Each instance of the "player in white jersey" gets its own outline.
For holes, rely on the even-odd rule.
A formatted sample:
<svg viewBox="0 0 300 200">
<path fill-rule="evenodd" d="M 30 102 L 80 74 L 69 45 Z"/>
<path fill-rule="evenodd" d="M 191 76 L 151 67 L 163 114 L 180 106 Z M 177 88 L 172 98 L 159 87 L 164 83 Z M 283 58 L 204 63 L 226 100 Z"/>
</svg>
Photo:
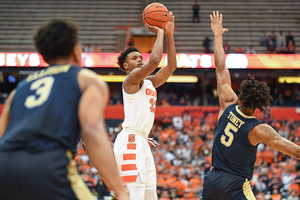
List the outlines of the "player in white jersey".
<svg viewBox="0 0 300 200">
<path fill-rule="evenodd" d="M 172 12 L 170 12 L 170 20 L 163 29 L 145 24 L 149 31 L 158 35 L 148 62 L 143 64 L 143 58 L 138 49 L 134 47 L 129 47 L 122 52 L 118 58 L 118 63 L 121 69 L 126 72 L 127 76 L 123 83 L 122 90 L 123 94 L 125 118 L 122 126 L 122 130 L 117 137 L 114 146 L 114 151 L 120 175 L 123 181 L 127 186 L 129 192 L 130 200 L 157 200 L 156 185 L 156 171 L 153 157 L 147 140 L 150 131 L 153 125 L 155 113 L 157 94 L 155 89 L 164 83 L 174 71 L 177 67 L 176 60 L 176 53 L 173 35 L 174 29 L 174 17 Z M 150 75 L 157 67 L 161 61 L 163 50 L 163 42 L 164 32 L 166 33 L 167 43 L 167 54 L 168 64 L 160 69 L 155 75 Z"/>
</svg>

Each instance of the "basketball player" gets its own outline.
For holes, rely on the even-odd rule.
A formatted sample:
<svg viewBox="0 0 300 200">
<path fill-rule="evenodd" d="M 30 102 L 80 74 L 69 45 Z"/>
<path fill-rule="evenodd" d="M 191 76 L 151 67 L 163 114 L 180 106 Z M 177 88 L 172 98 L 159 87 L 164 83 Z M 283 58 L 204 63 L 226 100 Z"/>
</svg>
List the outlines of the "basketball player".
<svg viewBox="0 0 300 200">
<path fill-rule="evenodd" d="M 23 80 L 9 96 L 5 105 L 0 121 L 0 200 L 44 200 L 71 199 L 94 200 L 94 197 L 82 180 L 73 165 L 73 156 L 81 135 L 85 143 L 87 152 L 91 161 L 101 175 L 106 181 L 109 187 L 115 191 L 119 199 L 128 200 L 127 192 L 119 176 L 114 158 L 113 151 L 105 132 L 103 115 L 108 99 L 108 85 L 93 72 L 79 67 L 81 63 L 81 45 L 78 39 L 77 26 L 70 20 L 52 20 L 39 28 L 34 38 L 36 48 L 50 66 L 38 72 L 33 73 Z"/>
<path fill-rule="evenodd" d="M 148 62 L 143 63 L 143 58 L 138 49 L 134 47 L 130 47 L 123 51 L 118 58 L 118 63 L 120 67 L 127 75 L 123 83 L 122 90 L 123 94 L 125 118 L 122 126 L 122 130 L 117 137 L 114 146 L 114 151 L 118 167 L 122 180 L 126 183 L 129 193 L 130 200 L 157 200 L 156 187 L 156 172 L 155 165 L 147 139 L 153 124 L 155 112 L 157 95 L 156 88 L 163 84 L 167 80 L 177 67 L 175 47 L 173 35 L 174 27 L 174 16 L 170 11 L 170 20 L 163 30 L 157 27 L 145 24 L 149 31 L 158 35 Z M 161 60 L 163 51 L 163 40 L 164 32 L 166 33 L 168 50 L 167 52 L 168 62 L 167 66 L 162 67 L 155 75 L 149 76 L 159 64 Z"/>
<path fill-rule="evenodd" d="M 300 159 L 300 147 L 279 135 L 271 126 L 262 123 L 253 116 L 256 109 L 262 111 L 269 106 L 272 99 L 270 95 L 270 89 L 266 83 L 258 81 L 253 77 L 243 81 L 240 86 L 240 94 L 238 97 L 231 87 L 231 80 L 229 71 L 225 64 L 225 55 L 223 47 L 222 33 L 229 31 L 222 28 L 222 15 L 218 11 L 211 16 L 211 27 L 214 34 L 214 51 L 216 69 L 217 89 L 221 108 L 219 113 L 218 122 L 212 152 L 212 161 L 213 169 L 205 175 L 202 200 L 245 200 L 247 199 L 256 200 L 250 186 L 249 181 L 252 178 L 257 149 L 257 145 L 262 142 L 276 150 L 296 158 Z"/>
</svg>

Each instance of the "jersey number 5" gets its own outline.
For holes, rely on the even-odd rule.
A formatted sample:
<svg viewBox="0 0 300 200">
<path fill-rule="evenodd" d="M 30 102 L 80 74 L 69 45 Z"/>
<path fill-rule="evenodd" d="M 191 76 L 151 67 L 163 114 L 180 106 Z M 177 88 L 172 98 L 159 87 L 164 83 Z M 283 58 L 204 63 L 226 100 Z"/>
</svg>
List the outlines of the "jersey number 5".
<svg viewBox="0 0 300 200">
<path fill-rule="evenodd" d="M 35 91 L 35 94 L 33 95 L 28 96 L 25 101 L 25 105 L 28 109 L 40 106 L 47 101 L 51 92 L 54 81 L 54 77 L 50 76 L 34 81 L 31 85 L 30 88 L 31 91 Z"/>
<path fill-rule="evenodd" d="M 237 132 L 238 130 L 238 128 L 231 123 L 229 121 L 224 131 L 225 135 L 223 134 L 221 137 L 221 143 L 227 147 L 231 146 L 232 142 L 233 142 L 234 136 L 232 132 L 230 131 Z M 226 141 L 226 137 L 227 135 L 228 139 Z"/>
</svg>

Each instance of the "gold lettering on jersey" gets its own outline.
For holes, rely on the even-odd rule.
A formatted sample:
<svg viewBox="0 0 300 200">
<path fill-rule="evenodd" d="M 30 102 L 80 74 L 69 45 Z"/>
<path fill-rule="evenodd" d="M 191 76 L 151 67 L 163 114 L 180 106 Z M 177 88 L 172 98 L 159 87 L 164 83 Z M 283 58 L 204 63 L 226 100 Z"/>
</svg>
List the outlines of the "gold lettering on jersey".
<svg viewBox="0 0 300 200">
<path fill-rule="evenodd" d="M 157 96 L 157 92 L 154 90 L 147 88 L 146 91 L 146 95 L 151 95 L 149 96 L 156 97 Z"/>
<path fill-rule="evenodd" d="M 229 116 L 227 117 L 236 127 L 240 128 L 245 122 L 240 119 L 230 111 Z"/>
<path fill-rule="evenodd" d="M 61 66 L 56 66 L 47 68 L 37 72 L 31 74 L 27 77 L 26 81 L 29 82 L 45 76 L 57 74 L 62 73 L 67 73 L 71 66 L 69 65 L 63 65 Z"/>
</svg>

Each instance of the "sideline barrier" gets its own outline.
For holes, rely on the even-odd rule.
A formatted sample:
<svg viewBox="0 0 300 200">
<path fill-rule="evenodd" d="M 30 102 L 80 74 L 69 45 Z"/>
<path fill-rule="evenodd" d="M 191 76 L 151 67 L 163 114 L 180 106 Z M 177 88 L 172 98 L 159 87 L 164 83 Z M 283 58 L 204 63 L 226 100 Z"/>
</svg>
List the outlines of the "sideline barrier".
<svg viewBox="0 0 300 200">
<path fill-rule="evenodd" d="M 226 54 L 226 66 L 230 69 L 300 69 L 300 54 Z M 28 52 L 0 52 L 0 67 L 44 67 L 48 66 L 42 58 L 38 53 Z M 178 68 L 197 68 L 201 69 L 208 68 L 215 68 L 214 61 L 214 54 L 207 54 L 177 53 L 177 62 Z M 81 66 L 86 67 L 109 68 L 118 68 L 117 62 L 117 58 L 120 53 L 82 53 L 82 57 Z M 164 67 L 167 63 L 167 54 L 163 54 L 163 57 L 158 67 Z M 147 53 L 142 53 L 143 58 L 145 63 L 148 60 L 151 54 Z"/>
<path fill-rule="evenodd" d="M 171 118 L 175 112 L 179 115 L 183 115 L 184 112 L 188 113 L 192 116 L 201 118 L 203 117 L 209 120 L 216 120 L 218 116 L 219 110 L 220 108 L 217 106 L 172 106 L 168 107 L 160 106 L 156 106 L 156 112 L 155 117 L 157 118 L 161 115 L 163 118 L 167 112 Z M 262 114 L 258 109 L 254 115 L 259 119 L 269 119 L 274 118 L 278 120 L 282 120 L 283 119 L 287 121 L 291 118 L 296 121 L 300 121 L 300 107 L 271 107 Z M 105 111 L 105 119 L 114 119 L 123 120 L 124 116 L 124 111 L 122 105 L 108 105 Z M 3 104 L 0 104 L 0 115 L 3 109 Z"/>
</svg>

